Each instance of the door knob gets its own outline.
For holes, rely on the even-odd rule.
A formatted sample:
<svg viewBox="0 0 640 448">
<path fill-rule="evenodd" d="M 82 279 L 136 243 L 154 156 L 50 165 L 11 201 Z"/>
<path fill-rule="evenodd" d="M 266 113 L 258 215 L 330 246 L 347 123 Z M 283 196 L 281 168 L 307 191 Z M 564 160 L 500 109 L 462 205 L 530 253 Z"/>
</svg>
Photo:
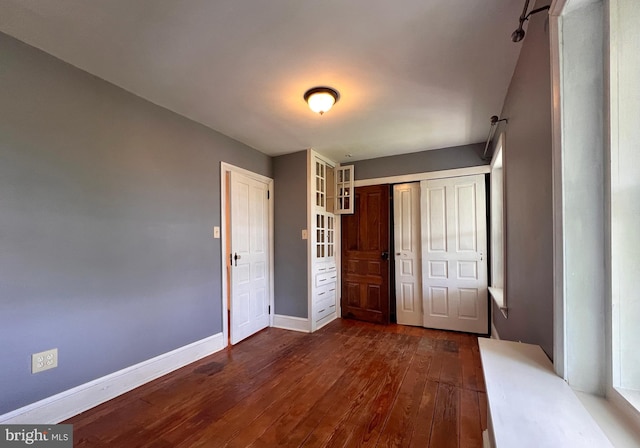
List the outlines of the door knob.
<svg viewBox="0 0 640 448">
<path fill-rule="evenodd" d="M 381 257 L 384 260 L 388 260 L 389 256 L 389 253 L 385 251 L 386 252 L 382 252 Z"/>
</svg>

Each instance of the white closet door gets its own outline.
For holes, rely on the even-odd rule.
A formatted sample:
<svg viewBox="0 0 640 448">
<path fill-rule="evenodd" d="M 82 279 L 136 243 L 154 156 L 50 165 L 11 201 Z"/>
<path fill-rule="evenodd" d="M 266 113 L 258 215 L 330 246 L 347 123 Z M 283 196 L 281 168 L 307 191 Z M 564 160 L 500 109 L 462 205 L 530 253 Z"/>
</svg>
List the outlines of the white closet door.
<svg viewBox="0 0 640 448">
<path fill-rule="evenodd" d="M 487 269 L 486 256 L 486 204 L 484 176 L 478 175 L 425 181 L 421 181 L 422 234 L 423 276 L 423 323 L 425 327 L 484 334 L 488 332 Z"/>
<path fill-rule="evenodd" d="M 422 305 L 420 223 L 420 186 L 418 182 L 394 185 L 394 233 L 396 300 L 396 315 L 398 324 L 418 326 L 423 326 Z"/>
<path fill-rule="evenodd" d="M 250 178 L 236 172 L 231 172 L 231 308 L 231 318 L 230 333 L 231 343 L 235 344 L 269 325 L 269 257 L 267 184 Z"/>
</svg>

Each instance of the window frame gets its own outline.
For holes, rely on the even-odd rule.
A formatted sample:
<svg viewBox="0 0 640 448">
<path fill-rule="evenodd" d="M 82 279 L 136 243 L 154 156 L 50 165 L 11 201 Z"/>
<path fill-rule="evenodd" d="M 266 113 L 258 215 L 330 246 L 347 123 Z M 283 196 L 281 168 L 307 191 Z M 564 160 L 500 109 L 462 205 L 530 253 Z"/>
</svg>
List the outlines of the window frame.
<svg viewBox="0 0 640 448">
<path fill-rule="evenodd" d="M 636 212 L 640 213 L 640 179 L 638 166 L 637 139 L 640 134 L 629 121 L 629 117 L 636 117 L 640 107 L 640 99 L 626 88 L 632 91 L 634 82 L 640 82 L 640 78 L 628 80 L 629 72 L 637 73 L 640 62 L 640 58 L 633 48 L 635 42 L 636 52 L 640 44 L 640 31 L 635 25 L 639 15 L 627 0 L 609 0 L 609 38 L 607 43 L 609 82 L 606 87 L 609 101 L 605 117 L 608 134 L 608 174 L 607 197 L 609 272 L 609 296 L 607 301 L 608 317 L 609 354 L 607 361 L 608 372 L 607 397 L 640 426 L 640 380 L 635 380 L 635 385 L 629 386 L 628 377 L 640 378 L 640 362 L 626 364 L 625 359 L 630 356 L 629 350 L 625 350 L 629 340 L 636 341 L 640 334 L 638 327 L 631 329 L 623 320 L 635 317 L 632 308 L 640 308 L 640 295 L 632 296 L 624 292 L 635 289 L 634 279 L 628 275 L 627 263 L 637 264 L 640 247 L 629 247 L 625 236 L 633 226 L 634 210 L 628 211 L 629 196 L 637 191 L 631 200 Z M 635 39 L 622 40 L 632 34 Z M 626 267 L 627 275 L 623 273 Z"/>
<path fill-rule="evenodd" d="M 612 212 L 612 190 L 615 185 L 615 167 L 619 141 L 618 122 L 620 111 L 618 100 L 626 97 L 617 90 L 619 86 L 618 72 L 620 60 L 616 46 L 621 38 L 618 20 L 618 6 L 629 0 L 602 0 L 595 2 L 588 0 L 553 0 L 550 11 L 550 41 L 552 85 L 553 174 L 554 258 L 554 366 L 557 374 L 570 382 L 575 391 L 582 390 L 570 380 L 576 373 L 590 375 L 589 368 L 575 363 L 577 347 L 584 347 L 597 362 L 594 367 L 603 369 L 604 376 L 597 391 L 585 391 L 589 395 L 602 396 L 620 415 L 612 416 L 616 423 L 606 422 L 607 418 L 597 419 L 599 423 L 604 423 L 615 432 L 623 427 L 629 429 L 625 422 L 631 422 L 636 428 L 640 426 L 640 409 L 632 404 L 616 387 L 616 315 L 617 259 L 613 247 L 612 229 L 615 225 Z M 587 324 L 572 321 L 575 310 L 569 309 L 567 284 L 572 275 L 580 275 L 573 271 L 576 266 L 566 267 L 565 214 L 567 209 L 575 208 L 571 195 L 565 197 L 563 189 L 567 178 L 566 170 L 573 168 L 565 159 L 565 146 L 576 139 L 576 135 L 566 131 L 565 110 L 567 102 L 577 98 L 564 92 L 563 83 L 566 67 L 564 48 L 568 42 L 576 42 L 584 39 L 585 33 L 602 34 L 603 73 L 602 103 L 585 104 L 582 109 L 571 114 L 570 124 L 598 117 L 602 136 L 603 173 L 602 186 L 604 193 L 602 200 L 593 202 L 593 208 L 599 207 L 604 211 L 603 224 L 604 228 L 603 237 L 604 247 L 603 268 L 605 273 L 603 293 L 598 303 L 592 303 L 582 314 L 594 316 L 602 313 L 602 319 L 596 319 Z M 575 20 L 583 19 L 594 11 L 588 8 L 602 8 L 603 20 L 593 22 L 575 31 Z M 574 59 L 567 70 L 575 72 L 600 69 L 581 61 L 577 65 Z M 593 335 L 603 340 L 603 350 L 591 345 L 589 341 Z M 566 19 L 572 20 L 573 31 L 567 31 Z M 582 327 L 576 333 L 576 323 Z M 639 29 L 632 27 L 634 32 L 640 33 Z M 584 178 L 585 183 L 594 180 Z M 590 240 L 583 242 L 588 245 Z"/>
<path fill-rule="evenodd" d="M 503 131 L 499 136 L 492 158 L 490 166 L 490 218 L 491 278 L 489 292 L 494 302 L 498 307 L 505 318 L 508 318 L 508 310 L 506 289 L 507 277 L 507 262 L 506 239 L 507 232 L 506 219 L 506 176 L 504 159 L 505 149 L 505 135 Z"/>
</svg>

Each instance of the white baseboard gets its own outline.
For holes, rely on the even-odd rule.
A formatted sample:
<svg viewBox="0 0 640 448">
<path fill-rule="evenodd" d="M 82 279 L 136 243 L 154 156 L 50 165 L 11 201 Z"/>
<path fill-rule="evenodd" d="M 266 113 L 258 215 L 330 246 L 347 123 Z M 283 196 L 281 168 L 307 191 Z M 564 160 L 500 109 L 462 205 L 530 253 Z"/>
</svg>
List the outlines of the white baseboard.
<svg viewBox="0 0 640 448">
<path fill-rule="evenodd" d="M 309 333 L 310 329 L 309 320 L 306 318 L 293 317 L 293 316 L 278 315 L 276 314 L 273 318 L 273 327 L 290 330 L 304 332 Z"/>
<path fill-rule="evenodd" d="M 57 394 L 0 416 L 0 424 L 56 424 L 129 391 L 144 384 L 220 350 L 224 348 L 224 340 L 222 332 L 214 335 L 105 376 Z"/>
<path fill-rule="evenodd" d="M 500 338 L 497 330 L 494 324 L 493 319 L 491 322 L 491 339 L 501 340 L 500 339 Z"/>
</svg>

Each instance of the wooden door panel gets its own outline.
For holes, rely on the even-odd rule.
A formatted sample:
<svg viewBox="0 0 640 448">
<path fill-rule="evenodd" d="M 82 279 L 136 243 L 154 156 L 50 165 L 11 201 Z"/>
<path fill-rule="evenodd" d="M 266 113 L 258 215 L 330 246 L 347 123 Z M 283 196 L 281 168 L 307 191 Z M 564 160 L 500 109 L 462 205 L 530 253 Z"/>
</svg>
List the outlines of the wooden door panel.
<svg viewBox="0 0 640 448">
<path fill-rule="evenodd" d="M 373 275 L 380 276 L 382 273 L 382 262 L 380 261 L 369 261 L 367 265 L 368 269 L 367 275 Z"/>
<path fill-rule="evenodd" d="M 389 246 L 389 185 L 355 188 L 355 214 L 342 216 L 342 267 L 343 291 L 342 316 L 378 323 L 389 323 L 389 262 L 388 258 Z"/>
<path fill-rule="evenodd" d="M 382 203 L 381 192 L 372 192 L 367 194 L 366 199 L 363 203 L 364 224 L 361 228 L 361 238 L 362 240 L 359 249 L 363 251 L 382 251 L 381 233 L 382 229 L 381 217 L 378 214 L 382 207 Z M 388 208 L 388 198 L 386 202 Z"/>
<path fill-rule="evenodd" d="M 342 250 L 353 251 L 358 250 L 359 245 L 358 242 L 358 230 L 360 226 L 360 218 L 359 213 L 360 207 L 351 215 L 342 215 Z M 348 259 L 347 263 L 352 261 L 357 263 L 358 260 L 354 259 Z"/>
<path fill-rule="evenodd" d="M 346 301 L 347 305 L 350 307 L 361 307 L 360 300 L 360 284 L 358 283 L 346 282 L 345 280 L 344 285 L 344 290 L 343 297 Z"/>
<path fill-rule="evenodd" d="M 367 299 L 367 310 L 381 310 L 382 306 L 381 301 L 382 297 L 381 289 L 381 285 L 369 284 L 367 288 L 366 301 Z"/>
</svg>

